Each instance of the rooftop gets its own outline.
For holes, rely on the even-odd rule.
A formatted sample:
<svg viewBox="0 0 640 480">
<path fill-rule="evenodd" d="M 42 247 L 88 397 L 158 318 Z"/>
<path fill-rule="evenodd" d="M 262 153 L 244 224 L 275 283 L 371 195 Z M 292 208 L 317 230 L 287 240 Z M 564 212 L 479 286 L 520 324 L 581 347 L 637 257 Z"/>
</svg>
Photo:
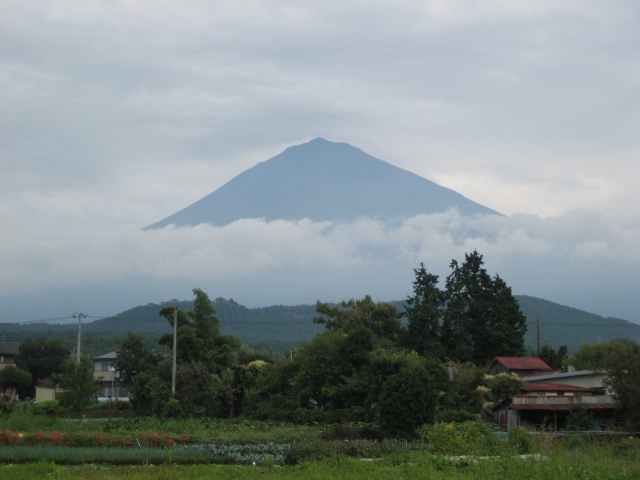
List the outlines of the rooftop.
<svg viewBox="0 0 640 480">
<path fill-rule="evenodd" d="M 541 370 L 552 371 L 553 369 L 540 358 L 530 357 L 495 357 L 494 361 L 493 363 L 497 362 L 501 364 L 506 368 L 510 370 Z"/>
</svg>

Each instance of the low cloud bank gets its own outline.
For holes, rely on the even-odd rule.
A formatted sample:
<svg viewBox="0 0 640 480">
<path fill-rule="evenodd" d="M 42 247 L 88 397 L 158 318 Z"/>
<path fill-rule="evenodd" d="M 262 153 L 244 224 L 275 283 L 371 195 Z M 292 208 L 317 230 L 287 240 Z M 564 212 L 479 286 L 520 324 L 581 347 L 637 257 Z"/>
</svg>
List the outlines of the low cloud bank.
<svg viewBox="0 0 640 480">
<path fill-rule="evenodd" d="M 190 298 L 189 289 L 200 286 L 213 297 L 231 297 L 249 306 L 283 303 L 310 303 L 317 299 L 331 301 L 371 294 L 379 301 L 405 298 L 411 291 L 414 270 L 422 261 L 428 270 L 444 278 L 448 273 L 451 259 L 463 260 L 466 253 L 476 249 L 484 256 L 487 271 L 501 275 L 517 294 L 528 294 L 605 315 L 637 320 L 640 303 L 633 291 L 639 280 L 640 254 L 637 249 L 640 233 L 639 223 L 615 221 L 593 212 L 581 212 L 545 219 L 530 215 L 505 217 L 489 216 L 467 219 L 452 211 L 444 214 L 423 215 L 388 224 L 371 219 L 361 219 L 350 223 L 241 220 L 224 227 L 202 225 L 191 228 L 168 228 L 161 230 L 121 232 L 110 236 L 85 238 L 71 237 L 65 242 L 36 241 L 26 244 L 5 245 L 0 274 L 3 302 L 10 303 L 29 293 L 31 300 L 74 297 L 76 306 L 79 291 L 87 308 L 105 308 L 99 314 L 111 314 L 141 304 L 174 298 Z"/>
</svg>

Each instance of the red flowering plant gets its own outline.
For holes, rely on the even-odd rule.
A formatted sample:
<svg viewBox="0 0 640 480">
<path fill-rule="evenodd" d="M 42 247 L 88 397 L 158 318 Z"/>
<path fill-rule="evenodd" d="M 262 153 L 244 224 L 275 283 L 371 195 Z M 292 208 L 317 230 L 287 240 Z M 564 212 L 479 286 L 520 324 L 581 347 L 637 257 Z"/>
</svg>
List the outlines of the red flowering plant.
<svg viewBox="0 0 640 480">
<path fill-rule="evenodd" d="M 169 448 L 177 444 L 183 444 L 196 443 L 192 435 L 185 435 L 173 437 L 167 432 L 163 432 L 152 434 L 146 432 L 130 435 L 117 435 L 99 432 L 86 432 L 70 433 L 52 432 L 46 433 L 42 431 L 28 433 L 12 432 L 3 429 L 0 433 L 0 445 L 41 445 L 83 447 L 96 446 L 100 447 L 131 446 L 143 446 L 165 448 Z"/>
</svg>

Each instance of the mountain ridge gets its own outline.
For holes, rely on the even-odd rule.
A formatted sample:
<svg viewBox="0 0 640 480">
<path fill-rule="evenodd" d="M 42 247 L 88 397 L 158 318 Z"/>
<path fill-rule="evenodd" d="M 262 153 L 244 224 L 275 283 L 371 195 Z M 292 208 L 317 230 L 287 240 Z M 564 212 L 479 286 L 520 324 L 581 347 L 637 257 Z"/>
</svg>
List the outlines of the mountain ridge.
<svg viewBox="0 0 640 480">
<path fill-rule="evenodd" d="M 636 340 L 640 337 L 640 325 L 623 319 L 602 316 L 535 297 L 524 295 L 514 295 L 527 319 L 528 330 L 525 336 L 526 345 L 533 348 L 537 347 L 538 321 L 541 345 L 549 344 L 556 348 L 564 344 L 568 346 L 570 353 L 574 352 L 584 343 L 594 344 L 621 338 Z M 324 330 L 324 326 L 312 323 L 312 318 L 316 316 L 315 305 L 275 305 L 264 307 L 248 308 L 230 299 L 216 298 L 212 303 L 222 324 L 221 329 L 222 333 L 233 335 L 252 346 L 265 347 L 283 345 L 289 349 L 299 342 L 311 339 L 315 334 Z M 170 333 L 169 323 L 157 313 L 168 304 L 188 311 L 193 305 L 191 300 L 173 300 L 158 303 L 152 303 L 131 308 L 113 316 L 83 324 L 83 335 L 99 336 L 121 334 L 130 331 L 146 335 Z M 72 337 L 75 330 L 73 325 L 32 324 L 32 325 L 0 324 L 0 330 L 15 342 L 31 336 L 45 335 L 49 338 L 62 335 Z M 391 301 L 401 312 L 406 301 Z"/>
</svg>

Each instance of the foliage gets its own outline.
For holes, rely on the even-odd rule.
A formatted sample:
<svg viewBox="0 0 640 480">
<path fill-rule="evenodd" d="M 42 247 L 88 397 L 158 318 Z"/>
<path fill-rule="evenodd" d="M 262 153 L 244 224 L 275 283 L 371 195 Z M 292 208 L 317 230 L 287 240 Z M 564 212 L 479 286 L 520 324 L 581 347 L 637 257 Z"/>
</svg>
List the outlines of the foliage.
<svg viewBox="0 0 640 480">
<path fill-rule="evenodd" d="M 415 436 L 415 432 L 418 427 L 426 423 L 434 423 L 438 392 L 435 387 L 433 379 L 426 368 L 417 365 L 413 367 L 404 367 L 396 374 L 389 377 L 384 383 L 377 403 L 378 419 L 380 428 L 386 435 L 410 438 Z"/>
<path fill-rule="evenodd" d="M 626 339 L 617 339 L 610 342 L 595 344 L 596 345 L 587 344 L 583 344 L 575 353 L 569 362 L 576 370 L 590 370 L 602 372 L 607 370 L 610 366 L 611 358 L 621 358 L 625 356 L 629 346 L 634 343 Z"/>
<path fill-rule="evenodd" d="M 352 299 L 348 301 L 342 301 L 340 305 L 332 306 L 326 303 L 317 302 L 316 310 L 319 315 L 313 319 L 314 323 L 325 324 L 327 331 L 340 331 L 348 334 L 353 331 L 363 327 L 371 331 L 376 341 L 384 346 L 389 347 L 396 345 L 401 335 L 402 327 L 400 320 L 400 315 L 394 305 L 390 303 L 374 303 L 370 296 L 366 295 L 363 299 L 359 300 Z"/>
<path fill-rule="evenodd" d="M 135 377 L 140 373 L 151 368 L 158 360 L 146 347 L 142 336 L 128 332 L 127 337 L 119 346 L 117 350 L 117 357 L 113 364 L 114 368 L 118 373 L 118 382 L 129 387 L 134 384 Z"/>
<path fill-rule="evenodd" d="M 78 364 L 70 360 L 66 360 L 63 365 L 63 372 L 54 377 L 60 384 L 62 391 L 60 394 L 60 405 L 65 408 L 75 411 L 81 412 L 87 408 L 91 402 L 93 396 L 99 391 L 100 387 L 94 377 L 92 363 L 86 353 Z"/>
<path fill-rule="evenodd" d="M 491 399 L 494 404 L 498 404 L 507 399 L 521 392 L 523 384 L 522 380 L 516 373 L 500 373 L 495 375 L 485 375 L 484 377 L 483 384 L 491 390 Z"/>
<path fill-rule="evenodd" d="M 442 329 L 442 341 L 449 357 L 462 362 L 471 361 L 478 365 L 484 365 L 497 356 L 521 356 L 524 352 L 524 335 L 526 331 L 526 320 L 512 294 L 511 289 L 499 276 L 490 277 L 483 265 L 482 255 L 475 251 L 465 255 L 465 260 L 461 265 L 454 259 L 450 264 L 452 271 L 446 280 L 446 289 L 447 307 L 444 313 Z"/>
<path fill-rule="evenodd" d="M 567 417 L 567 429 L 575 429 L 579 431 L 592 430 L 593 428 L 593 416 L 582 404 L 578 397 Z"/>
<path fill-rule="evenodd" d="M 483 385 L 485 378 L 484 369 L 469 362 L 465 363 L 454 363 L 452 362 L 448 365 L 452 373 L 452 378 L 442 396 L 440 402 L 440 406 L 437 416 L 437 420 L 443 422 L 452 422 L 456 421 L 460 422 L 474 419 L 483 412 L 483 408 L 488 400 L 487 399 L 486 391 L 477 388 Z"/>
<path fill-rule="evenodd" d="M 628 421 L 634 429 L 640 430 L 640 346 L 636 343 L 628 343 L 621 346 L 617 346 L 610 353 L 606 360 L 606 365 L 607 375 L 604 382 L 606 387 L 611 389 L 614 393 L 617 403 L 625 410 Z"/>
<path fill-rule="evenodd" d="M 414 269 L 415 279 L 413 283 L 413 295 L 408 297 L 406 301 L 405 314 L 408 321 L 403 344 L 407 349 L 415 351 L 423 356 L 434 356 L 442 359 L 445 353 L 440 336 L 440 326 L 445 304 L 445 294 L 437 286 L 439 276 L 428 273 L 422 262 L 418 269 Z"/>
<path fill-rule="evenodd" d="M 544 345 L 537 354 L 537 357 L 541 359 L 551 367 L 551 368 L 559 370 L 565 367 L 565 362 L 568 356 L 567 354 L 568 350 L 566 345 L 562 345 L 555 351 L 552 346 L 548 345 Z"/>
<path fill-rule="evenodd" d="M 500 440 L 493 434 L 497 426 L 481 421 L 468 421 L 463 423 L 437 423 L 433 425 L 426 425 L 420 429 L 419 434 L 429 445 L 430 451 L 437 454 L 446 455 L 494 455 L 499 453 L 503 447 Z"/>
<path fill-rule="evenodd" d="M 193 310 L 183 311 L 176 307 L 164 307 L 159 314 L 165 317 L 172 326 L 175 318 L 177 318 L 177 360 L 181 363 L 202 363 L 207 365 L 208 370 L 212 373 L 220 372 L 223 368 L 231 365 L 234 359 L 233 352 L 240 348 L 240 342 L 231 335 L 220 335 L 220 321 L 215 315 L 216 311 L 206 293 L 197 287 L 193 292 L 195 296 L 193 304 Z M 160 339 L 160 344 L 173 348 L 173 334 L 165 334 Z"/>
<path fill-rule="evenodd" d="M 20 368 L 13 365 L 9 365 L 0 370 L 0 385 L 7 386 L 7 387 L 24 388 L 28 387 L 32 381 L 32 375 L 28 372 Z"/>
<path fill-rule="evenodd" d="M 356 440 L 330 441 L 318 440 L 292 444 L 289 449 L 286 455 L 285 462 L 289 465 L 295 465 L 302 461 L 315 460 L 319 460 L 325 458 L 339 456 L 347 456 L 360 459 L 363 458 L 374 459 L 388 454 L 402 452 L 415 451 L 421 449 L 421 445 L 416 443 L 408 442 L 397 440 L 385 440 L 381 441 L 371 440 Z"/>
<path fill-rule="evenodd" d="M 68 347 L 59 339 L 40 339 L 30 338 L 20 343 L 20 352 L 16 359 L 16 365 L 24 370 L 28 371 L 32 375 L 33 380 L 50 378 L 53 374 L 61 372 L 64 361 L 68 359 L 71 353 Z"/>
</svg>

